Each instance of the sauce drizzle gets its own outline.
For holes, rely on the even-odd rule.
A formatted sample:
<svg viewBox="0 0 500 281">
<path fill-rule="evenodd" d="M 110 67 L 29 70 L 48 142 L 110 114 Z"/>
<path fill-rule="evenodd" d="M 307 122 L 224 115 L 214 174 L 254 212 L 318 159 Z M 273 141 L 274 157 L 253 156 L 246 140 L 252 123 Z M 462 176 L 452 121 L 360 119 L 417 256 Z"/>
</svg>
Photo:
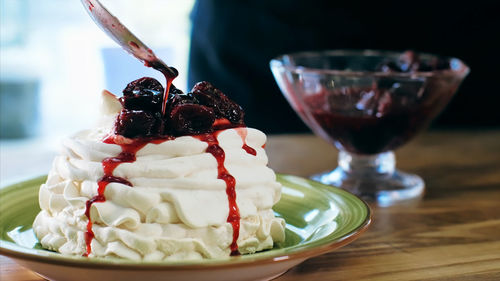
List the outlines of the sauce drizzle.
<svg viewBox="0 0 500 281">
<path fill-rule="evenodd" d="M 122 150 L 117 156 L 105 158 L 101 163 L 104 171 L 104 175 L 98 182 L 98 194 L 87 201 L 86 206 L 85 215 L 88 219 L 87 226 L 87 230 L 85 234 L 86 250 L 83 256 L 87 257 L 92 252 L 91 243 L 95 235 L 92 229 L 93 225 L 90 216 L 90 208 L 95 203 L 105 202 L 106 200 L 104 193 L 107 185 L 110 183 L 119 183 L 133 187 L 132 183 L 126 179 L 121 177 L 113 176 L 113 172 L 117 166 L 123 163 L 131 163 L 136 161 L 136 153 L 149 143 L 159 144 L 165 141 L 175 139 L 175 137 L 168 137 L 157 139 L 144 138 L 138 139 L 134 139 L 129 143 L 116 143 L 116 136 L 108 136 L 103 141 L 104 143 L 120 145 Z M 235 188 L 236 182 L 235 178 L 228 172 L 224 165 L 225 157 L 225 153 L 218 143 L 217 136 L 220 131 L 216 132 L 192 136 L 208 144 L 206 152 L 212 154 L 217 161 L 218 179 L 222 179 L 226 184 L 226 193 L 228 197 L 229 211 L 227 222 L 231 224 L 233 229 L 233 238 L 230 247 L 232 256 L 240 255 L 237 243 L 240 227 L 240 215 L 238 206 L 236 202 L 236 192 Z M 255 150 L 244 143 L 243 147 L 249 154 L 256 155 Z M 246 128 L 240 128 L 236 131 L 241 135 L 240 131 L 244 131 L 243 135 L 246 139 Z"/>
<path fill-rule="evenodd" d="M 257 153 L 255 149 L 251 147 L 246 144 L 246 138 L 248 133 L 247 128 L 237 128 L 236 130 L 237 132 L 240 136 L 243 142 L 242 149 L 246 151 L 249 154 L 256 156 Z"/>
<path fill-rule="evenodd" d="M 148 49 L 147 51 L 151 57 L 155 57 L 154 58 L 153 60 L 145 61 L 145 66 L 150 67 L 161 72 L 164 76 L 166 80 L 166 86 L 164 89 L 162 107 L 162 116 L 164 116 L 166 112 L 166 104 L 168 100 L 169 91 L 172 84 L 173 80 L 177 77 L 178 73 L 176 69 L 172 67 L 169 68 L 171 69 L 166 69 L 164 64 L 161 63 L 153 54 L 152 50 Z"/>
<path fill-rule="evenodd" d="M 227 222 L 231 224 L 233 229 L 233 239 L 230 246 L 231 252 L 231 256 L 241 255 L 238 249 L 237 240 L 239 236 L 240 224 L 240 216 L 239 209 L 236 202 L 236 192 L 235 188 L 236 182 L 235 178 L 228 172 L 224 165 L 225 157 L 225 151 L 221 148 L 217 139 L 218 132 L 210 133 L 194 136 L 200 140 L 206 142 L 208 145 L 206 152 L 212 154 L 215 158 L 217 162 L 218 174 L 218 179 L 222 179 L 226 184 L 226 193 L 228 197 L 229 211 Z"/>
<path fill-rule="evenodd" d="M 136 161 L 136 153 L 148 143 L 160 143 L 168 139 L 151 140 L 149 139 L 134 139 L 131 143 L 121 144 L 116 143 L 115 136 L 108 136 L 103 141 L 104 143 L 111 144 L 117 144 L 121 146 L 122 150 L 117 156 L 105 158 L 101 163 L 104 171 L 104 175 L 98 182 L 98 194 L 87 201 L 86 206 L 85 215 L 88 219 L 87 226 L 87 230 L 85 234 L 86 252 L 82 255 L 86 257 L 92 252 L 91 243 L 95 235 L 92 229 L 92 222 L 90 216 L 90 208 L 94 203 L 105 202 L 106 200 L 104 193 L 107 185 L 110 183 L 120 183 L 132 187 L 133 185 L 125 178 L 113 176 L 113 172 L 117 166 L 123 163 L 130 163 Z"/>
</svg>

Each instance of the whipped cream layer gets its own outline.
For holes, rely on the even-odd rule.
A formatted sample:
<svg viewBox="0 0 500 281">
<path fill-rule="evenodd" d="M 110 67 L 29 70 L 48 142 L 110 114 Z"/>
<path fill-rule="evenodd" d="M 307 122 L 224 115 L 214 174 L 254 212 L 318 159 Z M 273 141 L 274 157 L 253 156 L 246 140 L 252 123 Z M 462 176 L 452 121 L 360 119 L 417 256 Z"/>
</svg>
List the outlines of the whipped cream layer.
<svg viewBox="0 0 500 281">
<path fill-rule="evenodd" d="M 103 160 L 118 156 L 122 151 L 122 145 L 103 142 L 111 130 L 119 106 L 105 93 L 104 116 L 98 129 L 82 131 L 62 141 L 62 153 L 55 158 L 46 183 L 40 187 L 39 202 L 41 209 L 33 224 L 34 231 L 43 247 L 65 254 L 95 257 L 116 257 L 134 260 L 162 261 L 226 257 L 230 256 L 234 226 L 227 221 L 230 210 L 226 181 L 218 179 L 219 167 L 216 158 L 207 151 L 208 143 L 195 136 L 186 136 L 150 142 L 137 151 L 133 162 L 120 164 L 112 171 L 112 176 L 125 179 L 131 186 L 126 183 L 112 182 L 106 184 L 103 194 L 106 201 L 89 203 L 98 196 L 98 184 L 104 176 Z M 267 165 L 268 160 L 264 148 L 266 137 L 261 131 L 249 128 L 234 128 L 213 133 L 225 154 L 224 166 L 235 179 L 236 203 L 239 210 L 239 234 L 236 241 L 239 253 L 244 254 L 271 248 L 275 242 L 284 241 L 285 221 L 275 217 L 271 207 L 280 200 L 281 186 L 276 180 L 276 175 Z M 245 144 L 255 150 L 256 155 L 246 152 Z M 119 136 L 118 141 L 126 142 L 131 140 Z M 89 227 L 94 237 L 89 239 Z"/>
<path fill-rule="evenodd" d="M 217 161 L 211 154 L 205 152 L 207 143 L 190 136 L 183 136 L 157 144 L 149 143 L 137 152 L 135 162 L 119 164 L 112 174 L 127 179 L 133 186 L 113 182 L 108 184 L 104 192 L 106 202 L 94 202 L 90 207 L 90 216 L 95 236 L 91 243 L 92 251 L 89 256 L 115 256 L 137 260 L 190 259 L 224 257 L 229 256 L 233 232 L 231 224 L 227 222 L 229 211 L 225 182 L 217 177 Z M 118 155 L 122 149 L 119 145 L 103 143 L 104 132 L 83 131 L 63 141 L 63 153 L 56 157 L 46 183 L 40 187 L 39 202 L 42 210 L 34 222 L 34 230 L 43 247 L 66 254 L 84 255 L 86 249 L 85 234 L 87 230 L 86 202 L 97 195 L 98 182 L 104 175 L 101 160 Z M 249 128 L 237 128 L 221 131 L 217 136 L 220 146 L 225 152 L 225 167 L 236 180 L 236 200 L 241 218 L 239 234 L 237 242 L 240 253 L 251 253 L 272 247 L 274 242 L 284 241 L 284 220 L 275 217 L 271 208 L 280 198 L 281 187 L 273 171 L 267 167 L 267 157 L 263 147 L 267 138 L 261 131 Z M 242 149 L 243 141 L 257 152 L 255 156 Z"/>
</svg>

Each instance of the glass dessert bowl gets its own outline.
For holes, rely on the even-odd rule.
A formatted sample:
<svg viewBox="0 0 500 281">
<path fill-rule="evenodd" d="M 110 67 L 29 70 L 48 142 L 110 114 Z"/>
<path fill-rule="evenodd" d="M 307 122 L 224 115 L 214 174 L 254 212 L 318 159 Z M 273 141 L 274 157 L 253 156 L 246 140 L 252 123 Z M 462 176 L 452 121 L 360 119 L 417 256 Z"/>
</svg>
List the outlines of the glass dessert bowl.
<svg viewBox="0 0 500 281">
<path fill-rule="evenodd" d="M 410 52 L 360 51 L 337 50 L 339 51 L 307 52 L 281 55 L 270 62 L 271 69 L 279 87 L 293 108 L 314 133 L 336 146 L 339 150 L 338 167 L 332 171 L 312 176 L 312 178 L 323 183 L 340 187 L 371 201 L 375 201 L 381 205 L 388 205 L 420 197 L 424 190 L 424 181 L 418 176 L 396 170 L 393 150 L 406 143 L 427 126 L 448 103 L 470 70 L 460 59 Z"/>
</svg>

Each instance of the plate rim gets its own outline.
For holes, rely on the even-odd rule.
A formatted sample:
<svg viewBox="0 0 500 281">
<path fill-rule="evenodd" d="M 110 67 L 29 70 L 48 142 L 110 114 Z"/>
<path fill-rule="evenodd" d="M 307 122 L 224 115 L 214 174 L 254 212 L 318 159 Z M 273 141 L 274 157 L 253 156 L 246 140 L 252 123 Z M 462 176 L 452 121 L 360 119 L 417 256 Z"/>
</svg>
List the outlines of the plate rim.
<svg viewBox="0 0 500 281">
<path fill-rule="evenodd" d="M 313 182 L 328 191 L 332 188 L 336 188 L 336 193 L 340 193 L 342 197 L 346 196 L 351 196 L 358 200 L 366 210 L 366 215 L 362 223 L 346 234 L 339 238 L 318 246 L 312 247 L 299 248 L 292 252 L 288 253 L 277 253 L 277 255 L 266 257 L 260 257 L 240 259 L 236 258 L 218 259 L 202 263 L 194 261 L 190 262 L 181 261 L 168 263 L 162 262 L 147 262 L 149 263 L 107 260 L 102 258 L 85 260 L 75 259 L 71 256 L 54 257 L 37 253 L 31 253 L 30 250 L 38 251 L 24 247 L 12 242 L 0 239 L 0 254 L 8 257 L 25 261 L 72 267 L 113 270 L 131 270 L 135 271 L 154 270 L 166 270 L 179 271 L 195 269 L 221 269 L 235 267 L 249 267 L 273 263 L 273 264 L 296 260 L 303 260 L 324 254 L 346 245 L 357 238 L 368 229 L 372 221 L 373 212 L 367 202 L 355 195 L 342 189 L 332 186 L 326 185 L 308 178 L 288 174 L 276 173 L 277 177 L 289 177 Z M 0 189 L 11 188 L 17 185 L 24 185 L 32 181 L 38 181 L 48 175 L 43 175 L 16 182 L 9 185 L 1 186 Z"/>
</svg>

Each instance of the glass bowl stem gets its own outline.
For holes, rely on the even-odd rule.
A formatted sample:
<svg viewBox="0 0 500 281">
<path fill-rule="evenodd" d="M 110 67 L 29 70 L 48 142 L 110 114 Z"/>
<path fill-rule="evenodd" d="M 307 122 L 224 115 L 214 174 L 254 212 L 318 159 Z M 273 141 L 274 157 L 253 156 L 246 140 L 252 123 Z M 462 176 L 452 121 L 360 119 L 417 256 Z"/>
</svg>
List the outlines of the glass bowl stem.
<svg viewBox="0 0 500 281">
<path fill-rule="evenodd" d="M 332 171 L 315 175 L 311 178 L 323 183 L 340 187 L 357 195 L 366 200 L 374 202 L 381 206 L 387 206 L 420 198 L 423 194 L 424 190 L 424 182 L 419 176 L 398 171 L 395 167 L 396 163 L 394 153 L 390 151 L 372 155 L 359 155 L 340 150 L 338 158 L 338 167 Z"/>
</svg>

